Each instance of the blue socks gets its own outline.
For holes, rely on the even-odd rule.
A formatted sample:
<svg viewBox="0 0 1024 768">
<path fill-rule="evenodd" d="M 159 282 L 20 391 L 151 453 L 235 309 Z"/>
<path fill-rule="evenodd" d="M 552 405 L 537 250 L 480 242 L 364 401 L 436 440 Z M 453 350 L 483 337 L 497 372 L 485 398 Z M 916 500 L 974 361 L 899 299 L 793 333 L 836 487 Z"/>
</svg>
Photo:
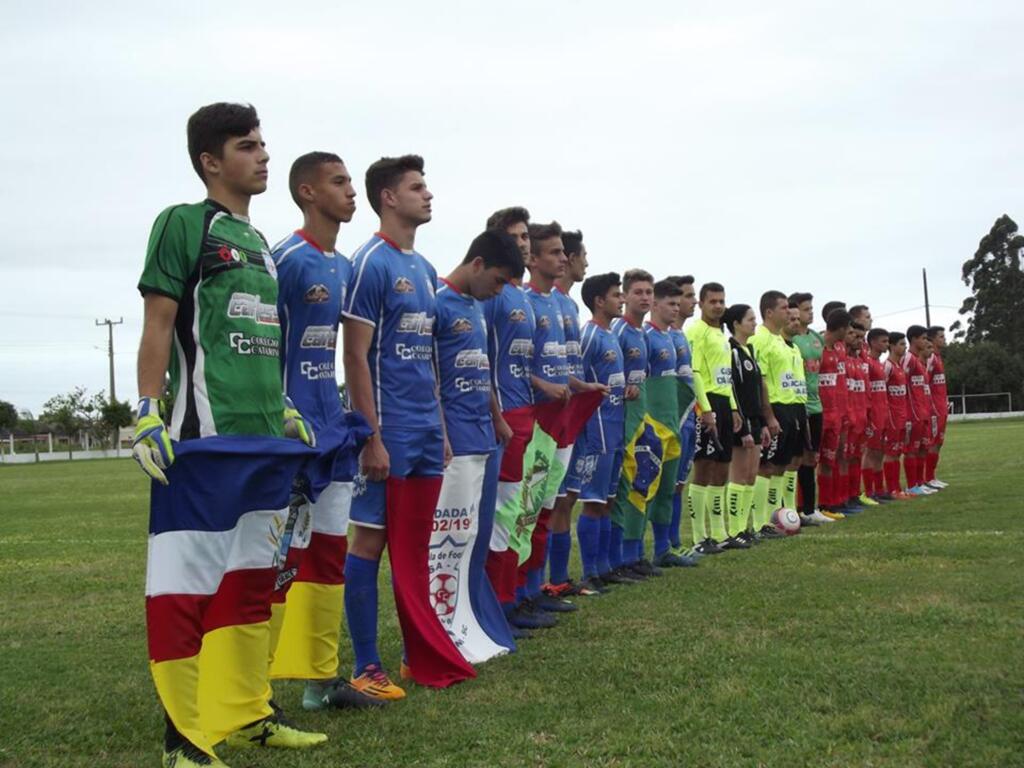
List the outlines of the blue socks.
<svg viewBox="0 0 1024 768">
<path fill-rule="evenodd" d="M 549 545 L 549 552 L 550 584 L 563 584 L 569 580 L 568 568 L 572 544 L 570 531 L 551 533 Z"/>
<path fill-rule="evenodd" d="M 609 561 L 613 569 L 620 568 L 623 564 L 622 548 L 623 542 L 623 529 L 619 526 L 613 524 L 610 529 L 609 538 L 610 542 L 609 549 Z"/>
<path fill-rule="evenodd" d="M 610 562 L 611 534 L 611 519 L 607 515 L 599 519 L 598 564 L 597 562 L 598 574 L 605 574 L 612 570 Z"/>
<path fill-rule="evenodd" d="M 543 565 L 539 568 L 528 570 L 526 580 L 526 585 L 525 589 L 527 597 L 534 598 L 540 595 L 543 585 L 544 569 Z"/>
<path fill-rule="evenodd" d="M 622 547 L 622 557 L 623 563 L 631 565 L 639 561 L 641 557 L 641 540 L 637 539 L 635 540 L 623 540 Z"/>
<path fill-rule="evenodd" d="M 600 533 L 600 519 L 584 515 L 580 515 L 577 521 L 577 532 L 584 577 L 588 578 L 598 574 L 598 556 Z"/>
<path fill-rule="evenodd" d="M 528 597 L 527 586 L 517 586 L 515 592 L 516 599 L 515 606 L 520 604 Z"/>
<path fill-rule="evenodd" d="M 345 574 L 344 604 L 349 633 L 355 658 L 355 672 L 356 676 L 362 673 L 368 664 L 381 664 L 377 646 L 378 591 L 378 581 L 379 561 L 362 558 L 349 553 L 346 557 Z"/>
<path fill-rule="evenodd" d="M 673 497 L 673 502 L 672 513 L 669 531 L 671 546 L 677 549 L 681 547 L 681 532 L 682 494 L 678 489 Z"/>
<path fill-rule="evenodd" d="M 667 552 L 670 547 L 670 524 L 661 524 L 652 522 L 652 526 L 654 537 L 654 551 L 655 557 L 659 557 Z"/>
</svg>

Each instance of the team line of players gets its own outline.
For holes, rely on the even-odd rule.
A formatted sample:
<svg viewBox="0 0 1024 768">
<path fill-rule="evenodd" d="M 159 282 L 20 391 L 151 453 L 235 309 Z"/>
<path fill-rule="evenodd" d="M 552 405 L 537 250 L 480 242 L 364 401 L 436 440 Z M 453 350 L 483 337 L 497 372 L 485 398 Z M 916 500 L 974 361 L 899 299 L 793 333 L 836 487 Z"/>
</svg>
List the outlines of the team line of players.
<svg viewBox="0 0 1024 768">
<path fill-rule="evenodd" d="M 507 529 L 490 536 L 487 574 L 516 638 L 555 624 L 559 613 L 577 610 L 570 596 L 589 597 L 660 575 L 663 567 L 695 566 L 701 557 L 782 536 L 769 521 L 775 508 L 799 506 L 804 524 L 830 523 L 862 507 L 904 496 L 898 465 L 902 455 L 911 494 L 931 492 L 946 416 L 941 329 L 910 328 L 906 337 L 872 328 L 868 308 L 826 304 L 824 334 L 812 330 L 813 297 L 769 291 L 759 300 L 760 327 L 751 306 L 726 304 L 724 286 L 682 275 L 658 280 L 642 269 L 588 276 L 583 234 L 536 222 L 519 206 L 494 212 L 460 263 L 443 279 L 415 248 L 415 233 L 433 215 L 421 157 L 383 158 L 366 171 L 367 196 L 381 227 L 349 260 L 334 250 L 340 227 L 354 216 L 356 195 L 351 176 L 338 155 L 314 151 L 295 160 L 289 176 L 290 193 L 303 214 L 303 226 L 271 249 L 247 220 L 249 197 L 266 189 L 266 154 L 254 109 L 212 104 L 190 120 L 190 155 L 209 192 L 205 202 L 166 210 L 155 225 L 140 288 L 146 299 L 146 322 L 139 357 L 140 416 L 135 453 L 144 470 L 161 483 L 174 458 L 171 442 L 235 435 L 327 434 L 345 419 L 335 368 L 340 326 L 348 404 L 372 429 L 347 492 L 326 495 L 313 508 L 313 535 L 334 548 L 326 557 L 344 588 L 344 610 L 355 658 L 350 681 L 337 674 L 337 622 L 322 632 L 331 658 L 307 686 L 303 706 L 373 706 L 405 696 L 382 665 L 377 640 L 379 561 L 397 526 L 431 526 L 441 478 L 453 456 L 521 452 L 533 433 L 532 407 L 597 391 L 602 400 L 573 446 L 565 481 L 538 516 L 529 559 L 510 556 Z M 649 378 L 676 377 L 694 392 L 695 406 L 677 425 L 681 456 L 670 518 L 653 520 L 653 557 L 644 553 L 644 531 L 625 530 L 618 515 L 627 405 L 642 399 Z M 240 744 L 299 747 L 325 741 L 284 721 L 275 711 L 240 731 Z M 169 715 L 164 764 L 223 765 L 206 745 L 191 737 L 161 691 Z M 576 580 L 569 577 L 572 509 L 582 502 L 576 532 L 584 573 Z M 157 403 L 169 363 L 176 399 L 169 423 L 164 425 Z M 570 292 L 577 283 L 591 319 L 583 326 Z M 692 541 L 682 542 L 683 514 L 690 518 Z M 403 619 L 407 653 L 416 646 Z M 417 679 L 403 661 L 402 676 Z"/>
</svg>

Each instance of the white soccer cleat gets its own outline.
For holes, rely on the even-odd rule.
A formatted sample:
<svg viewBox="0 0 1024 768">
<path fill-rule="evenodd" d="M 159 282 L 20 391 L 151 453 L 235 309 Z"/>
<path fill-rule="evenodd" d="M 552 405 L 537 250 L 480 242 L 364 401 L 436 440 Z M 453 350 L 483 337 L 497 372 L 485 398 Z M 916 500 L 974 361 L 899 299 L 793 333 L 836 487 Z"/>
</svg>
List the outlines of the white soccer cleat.
<svg viewBox="0 0 1024 768">
<path fill-rule="evenodd" d="M 933 489 L 940 490 L 945 489 L 949 485 L 943 481 L 936 479 L 932 480 L 925 484 Z"/>
<path fill-rule="evenodd" d="M 825 515 L 819 510 L 815 509 L 813 513 L 807 517 L 822 524 L 827 523 L 832 523 L 836 522 L 836 519 L 829 517 Z"/>
</svg>

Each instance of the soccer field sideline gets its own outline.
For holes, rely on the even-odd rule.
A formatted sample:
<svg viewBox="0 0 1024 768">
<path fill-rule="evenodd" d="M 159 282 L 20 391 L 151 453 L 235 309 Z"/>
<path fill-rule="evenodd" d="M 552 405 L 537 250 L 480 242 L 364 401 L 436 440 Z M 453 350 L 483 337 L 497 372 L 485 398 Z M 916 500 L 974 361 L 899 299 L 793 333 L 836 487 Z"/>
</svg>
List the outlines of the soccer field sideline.
<svg viewBox="0 0 1024 768">
<path fill-rule="evenodd" d="M 732 553 L 653 582 L 596 599 L 556 629 L 523 645 L 519 654 L 484 665 L 478 680 L 441 692 L 413 689 L 408 700 L 378 714 L 306 714 L 298 708 L 299 685 L 279 685 L 278 697 L 298 721 L 327 730 L 332 743 L 317 752 L 289 754 L 223 752 L 231 766 L 446 765 L 804 765 L 1020 765 L 1022 721 L 1018 694 L 1022 688 L 1021 505 L 1015 491 L 1024 452 L 1024 422 L 955 425 L 939 473 L 953 484 L 939 496 L 898 504 L 747 553 Z M 0 567 L 8 585 L 0 625 L 0 727 L 0 766 L 155 765 L 159 754 L 159 710 L 146 667 L 141 595 L 145 553 L 145 482 L 128 462 L 109 461 L 0 469 Z M 386 663 L 397 665 L 398 638 L 390 602 L 384 601 L 381 626 Z"/>
</svg>

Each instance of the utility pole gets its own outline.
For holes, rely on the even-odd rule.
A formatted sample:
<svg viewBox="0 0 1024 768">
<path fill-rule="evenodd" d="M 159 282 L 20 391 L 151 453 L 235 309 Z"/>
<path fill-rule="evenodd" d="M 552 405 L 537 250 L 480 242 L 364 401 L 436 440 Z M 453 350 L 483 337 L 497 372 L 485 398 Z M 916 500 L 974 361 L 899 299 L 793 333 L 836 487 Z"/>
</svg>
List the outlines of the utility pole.
<svg viewBox="0 0 1024 768">
<path fill-rule="evenodd" d="M 109 318 L 102 321 L 98 320 L 94 321 L 96 326 L 106 325 L 108 328 L 108 347 L 109 369 L 110 391 L 109 395 L 111 404 L 116 403 L 115 386 L 114 361 L 113 330 L 113 325 L 123 324 L 123 316 L 116 321 L 113 321 Z"/>
<path fill-rule="evenodd" d="M 926 316 L 926 326 L 930 328 L 932 324 L 930 318 L 930 307 L 928 291 L 928 285 L 926 268 L 922 268 L 923 285 L 924 293 L 924 304 Z"/>
</svg>

